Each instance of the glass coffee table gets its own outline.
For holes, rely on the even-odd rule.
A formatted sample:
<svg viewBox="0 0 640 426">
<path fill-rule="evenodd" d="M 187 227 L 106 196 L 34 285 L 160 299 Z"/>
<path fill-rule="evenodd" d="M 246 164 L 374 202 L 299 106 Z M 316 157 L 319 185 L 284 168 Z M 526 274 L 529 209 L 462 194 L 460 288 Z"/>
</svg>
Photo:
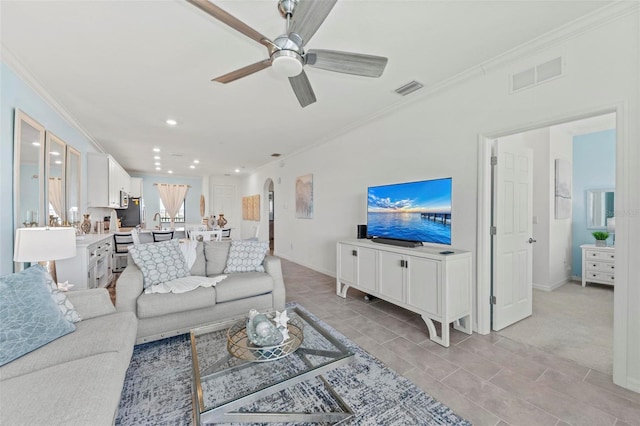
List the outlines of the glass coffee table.
<svg viewBox="0 0 640 426">
<path fill-rule="evenodd" d="M 278 355 L 275 360 L 269 360 L 270 350 L 251 349 L 238 355 L 237 347 L 242 345 L 243 320 L 212 324 L 191 330 L 190 337 L 191 341 L 193 376 L 193 412 L 195 424 L 242 422 L 254 423 L 261 422 L 337 422 L 353 415 L 352 411 L 321 374 L 352 361 L 353 353 L 306 314 L 297 308 L 288 308 L 287 312 L 290 319 L 290 334 L 300 340 Z M 264 398 L 317 377 L 336 403 L 336 412 L 293 412 L 253 411 L 248 411 L 246 407 Z"/>
</svg>

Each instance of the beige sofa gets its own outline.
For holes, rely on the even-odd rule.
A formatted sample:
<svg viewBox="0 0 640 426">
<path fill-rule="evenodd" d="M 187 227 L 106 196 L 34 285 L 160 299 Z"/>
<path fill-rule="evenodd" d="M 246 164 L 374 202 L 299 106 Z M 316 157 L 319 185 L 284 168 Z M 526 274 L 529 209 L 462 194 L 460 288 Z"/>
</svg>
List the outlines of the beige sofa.
<svg viewBox="0 0 640 426">
<path fill-rule="evenodd" d="M 226 278 L 213 287 L 196 289 L 185 293 L 147 294 L 143 292 L 143 274 L 130 257 L 127 266 L 116 283 L 116 309 L 120 312 L 133 312 L 138 319 L 137 344 L 186 333 L 192 328 L 214 322 L 245 316 L 250 309 L 265 310 L 283 310 L 285 303 L 285 290 L 280 260 L 272 256 L 266 256 L 263 262 L 265 272 L 228 273 Z M 222 274 L 225 268 L 231 242 L 227 241 L 215 242 L 199 242 L 196 248 L 196 259 L 190 271 L 191 275 L 212 277 Z"/>
<path fill-rule="evenodd" d="M 76 323 L 76 330 L 45 345 L 5 365 L 0 368 L 0 425 L 110 425 L 114 423 L 118 408 L 126 372 L 130 362 L 136 337 L 136 317 L 130 312 L 117 313 L 105 288 L 67 292 L 68 297 L 83 320 Z"/>
</svg>

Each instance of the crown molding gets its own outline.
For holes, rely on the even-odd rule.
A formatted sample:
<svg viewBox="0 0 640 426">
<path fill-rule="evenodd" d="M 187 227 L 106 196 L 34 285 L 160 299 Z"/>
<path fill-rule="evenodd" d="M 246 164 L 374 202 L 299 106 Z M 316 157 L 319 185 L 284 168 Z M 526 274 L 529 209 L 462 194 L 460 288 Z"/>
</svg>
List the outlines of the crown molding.
<svg viewBox="0 0 640 426">
<path fill-rule="evenodd" d="M 79 132 L 100 152 L 105 153 L 104 149 L 78 122 L 44 87 L 3 43 L 1 49 L 0 59 L 16 73 L 34 92 L 44 100 L 46 104 L 54 110 L 58 114 L 69 124 Z"/>
</svg>

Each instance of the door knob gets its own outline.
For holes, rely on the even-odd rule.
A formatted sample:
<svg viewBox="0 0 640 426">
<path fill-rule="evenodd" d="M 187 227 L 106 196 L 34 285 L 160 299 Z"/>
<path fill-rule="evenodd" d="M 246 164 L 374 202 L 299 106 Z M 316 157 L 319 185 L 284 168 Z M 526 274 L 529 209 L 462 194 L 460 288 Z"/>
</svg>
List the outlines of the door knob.
<svg viewBox="0 0 640 426">
<path fill-rule="evenodd" d="M 531 244 L 536 242 L 538 241 L 532 238 L 529 238 L 528 242 Z"/>
</svg>

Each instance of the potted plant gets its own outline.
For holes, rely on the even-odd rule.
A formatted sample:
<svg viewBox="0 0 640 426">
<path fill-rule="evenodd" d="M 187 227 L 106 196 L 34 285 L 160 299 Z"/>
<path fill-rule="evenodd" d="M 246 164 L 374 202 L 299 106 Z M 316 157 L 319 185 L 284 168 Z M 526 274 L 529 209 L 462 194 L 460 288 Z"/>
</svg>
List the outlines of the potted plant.
<svg viewBox="0 0 640 426">
<path fill-rule="evenodd" d="M 595 240 L 595 245 L 598 247 L 605 247 L 606 245 L 606 240 L 609 236 L 609 233 L 605 231 L 597 231 L 592 233 L 592 234 L 596 241 Z"/>
</svg>

